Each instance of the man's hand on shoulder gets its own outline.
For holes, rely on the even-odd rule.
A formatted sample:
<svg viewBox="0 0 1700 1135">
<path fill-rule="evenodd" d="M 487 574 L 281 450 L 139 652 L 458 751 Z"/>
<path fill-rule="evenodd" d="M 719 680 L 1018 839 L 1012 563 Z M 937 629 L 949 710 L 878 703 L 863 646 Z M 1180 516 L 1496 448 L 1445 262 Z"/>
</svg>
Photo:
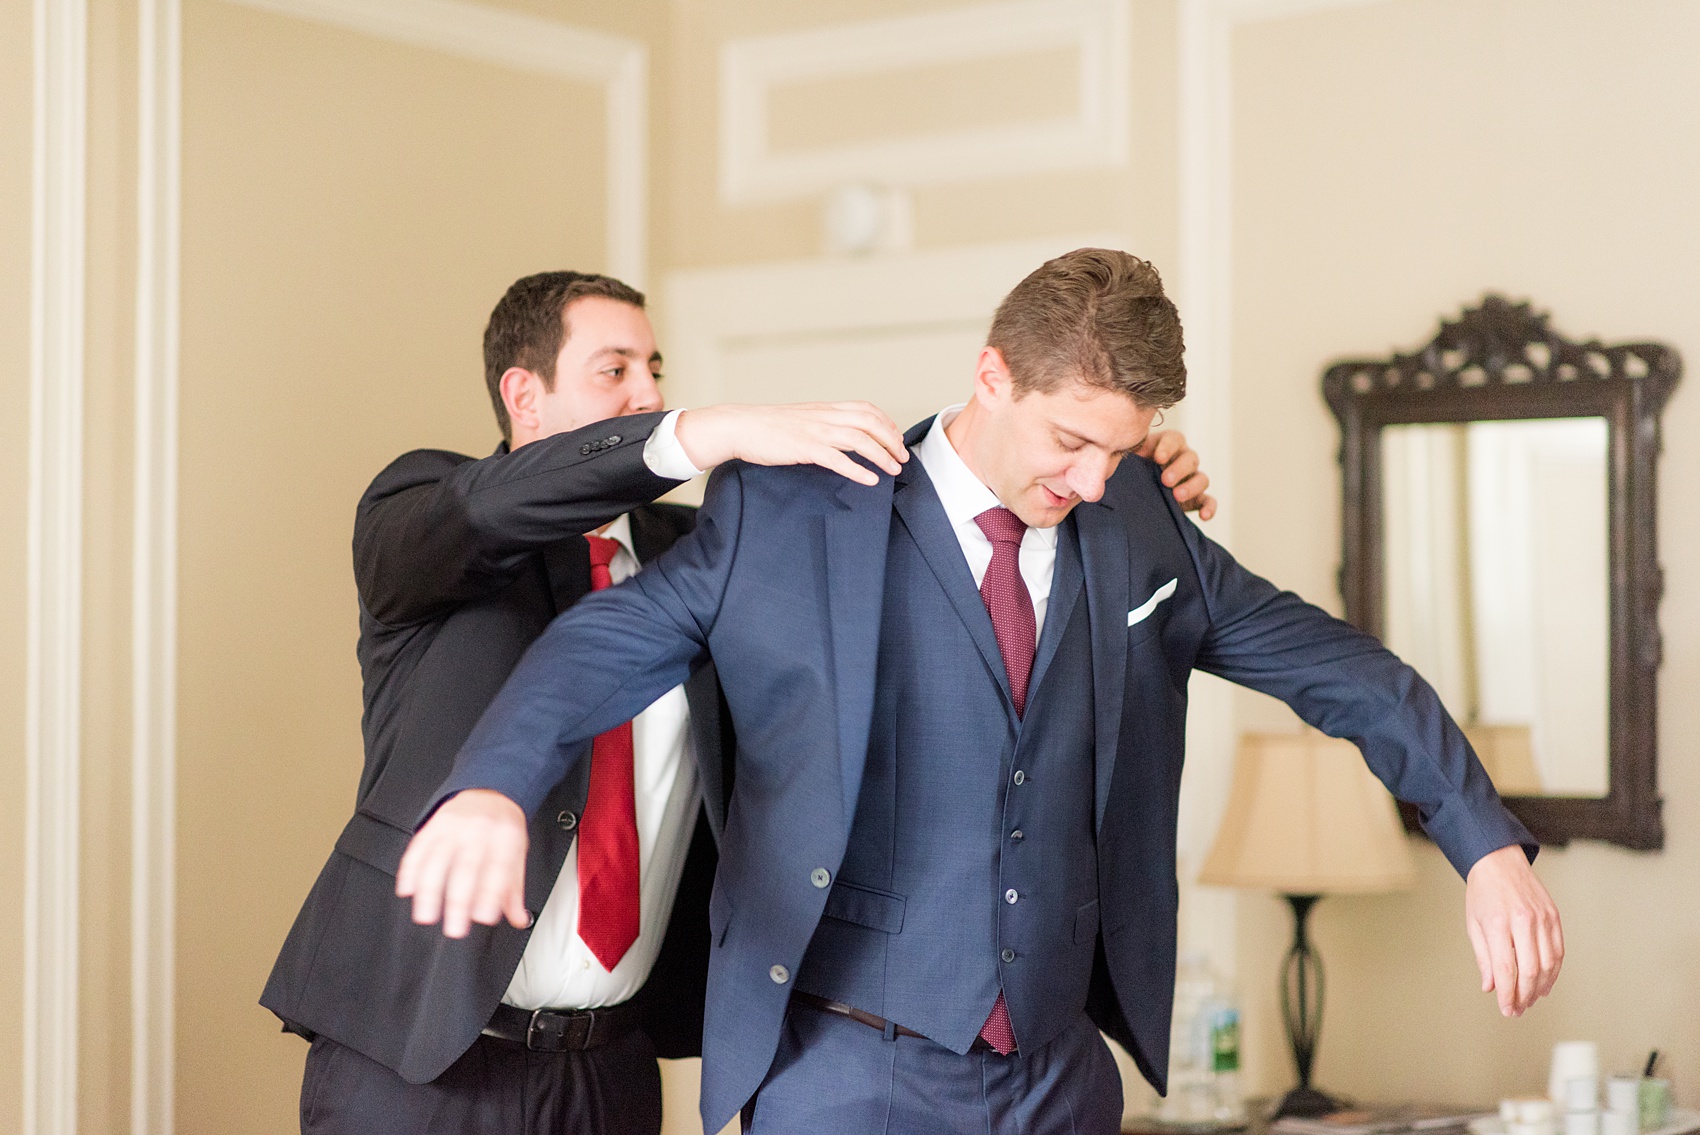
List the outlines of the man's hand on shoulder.
<svg viewBox="0 0 1700 1135">
<path fill-rule="evenodd" d="M 446 937 L 465 938 L 473 922 L 494 927 L 504 916 L 514 927 L 524 929 L 532 923 L 524 902 L 524 871 L 529 838 L 523 810 L 508 797 L 492 790 L 475 789 L 460 792 L 444 802 L 412 838 L 402 858 L 396 878 L 396 895 L 413 900 L 412 921 L 425 926 L 441 921 Z"/>
<path fill-rule="evenodd" d="M 1198 512 L 1201 520 L 1210 520 L 1217 512 L 1217 500 L 1206 492 L 1211 479 L 1200 468 L 1199 455 L 1189 447 L 1184 434 L 1177 430 L 1163 430 L 1150 433 L 1143 444 L 1135 451 L 1137 455 L 1152 460 L 1163 469 L 1162 483 L 1171 489 L 1176 500 L 1184 510 Z"/>
<path fill-rule="evenodd" d="M 1482 991 L 1496 991 L 1501 1014 L 1510 1017 L 1521 1016 L 1537 999 L 1550 993 L 1564 958 L 1563 933 L 1557 906 L 1532 869 L 1521 847 L 1513 844 L 1481 857 L 1467 875 L 1465 903 L 1466 926 L 1482 978 Z"/>
<path fill-rule="evenodd" d="M 856 452 L 887 473 L 895 476 L 908 456 L 901 432 L 889 416 L 868 402 L 835 402 L 768 406 L 722 405 L 682 411 L 676 422 L 676 439 L 698 469 L 709 469 L 728 460 L 739 459 L 758 465 L 816 464 L 866 486 L 876 484 L 878 476 L 846 456 Z"/>
</svg>

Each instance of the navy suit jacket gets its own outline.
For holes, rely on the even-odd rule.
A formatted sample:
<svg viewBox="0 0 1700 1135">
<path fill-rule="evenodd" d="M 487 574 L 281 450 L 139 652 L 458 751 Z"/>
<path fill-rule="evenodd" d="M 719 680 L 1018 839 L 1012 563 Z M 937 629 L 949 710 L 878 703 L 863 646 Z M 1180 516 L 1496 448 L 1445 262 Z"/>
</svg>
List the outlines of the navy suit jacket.
<svg viewBox="0 0 1700 1135">
<path fill-rule="evenodd" d="M 759 1087 L 775 1052 L 792 983 L 830 893 L 810 880 L 817 867 L 837 875 L 856 808 L 870 732 L 894 479 L 866 488 L 814 467 L 761 468 L 734 463 L 715 471 L 694 531 L 631 581 L 588 598 L 559 617 L 531 648 L 467 741 L 436 800 L 474 786 L 502 791 L 531 812 L 587 752 L 589 739 L 635 714 L 711 653 L 735 724 L 735 771 L 709 913 L 712 943 L 703 1048 L 702 1113 L 707 1130 L 718 1130 Z M 1279 697 L 1322 731 L 1357 742 L 1371 768 L 1396 795 L 1417 805 L 1429 833 L 1461 874 L 1488 851 L 1534 840 L 1501 805 L 1487 776 L 1429 685 L 1372 638 L 1245 570 L 1182 515 L 1150 462 L 1130 457 L 1111 479 L 1101 500 L 1075 508 L 1091 629 L 1101 956 L 1088 1010 L 1160 1091 L 1165 1088 L 1176 941 L 1175 837 L 1189 674 L 1197 668 Z M 1128 616 L 1172 584 L 1172 593 L 1131 626 Z M 917 445 L 929 421 L 908 436 Z"/>
</svg>

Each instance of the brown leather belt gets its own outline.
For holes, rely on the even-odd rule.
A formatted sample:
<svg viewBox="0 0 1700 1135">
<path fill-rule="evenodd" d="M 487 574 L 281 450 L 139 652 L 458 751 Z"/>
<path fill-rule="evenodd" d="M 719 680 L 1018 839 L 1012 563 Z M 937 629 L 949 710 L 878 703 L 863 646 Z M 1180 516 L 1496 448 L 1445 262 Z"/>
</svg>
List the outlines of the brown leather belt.
<svg viewBox="0 0 1700 1135">
<path fill-rule="evenodd" d="M 502 1040 L 524 1045 L 528 1050 L 544 1052 L 584 1051 L 611 1043 L 637 1030 L 642 1024 L 640 1011 L 630 1001 L 606 1008 L 579 1010 L 542 1010 L 528 1011 L 503 1004 L 498 1007 L 481 1034 Z"/>
<path fill-rule="evenodd" d="M 888 1038 L 899 1036 L 925 1039 L 921 1033 L 842 1003 L 799 991 L 792 994 L 791 1001 L 815 1010 L 845 1017 L 886 1034 Z"/>
</svg>

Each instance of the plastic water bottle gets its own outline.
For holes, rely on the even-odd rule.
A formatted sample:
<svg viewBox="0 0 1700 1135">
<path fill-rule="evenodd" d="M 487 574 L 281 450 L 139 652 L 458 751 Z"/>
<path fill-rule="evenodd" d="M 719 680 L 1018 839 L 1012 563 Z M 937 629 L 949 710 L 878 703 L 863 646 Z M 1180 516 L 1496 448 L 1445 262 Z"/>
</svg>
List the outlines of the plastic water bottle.
<svg viewBox="0 0 1700 1135">
<path fill-rule="evenodd" d="M 1171 1037 L 1169 1092 L 1159 1104 L 1155 1116 L 1162 1122 L 1199 1127 L 1241 1124 L 1245 1113 L 1239 1085 L 1240 1045 L 1240 1012 L 1224 982 L 1212 971 L 1204 954 L 1190 951 L 1179 959 Z"/>
<path fill-rule="evenodd" d="M 1226 992 L 1222 991 L 1209 1003 L 1210 1043 L 1213 1073 L 1212 1096 L 1214 1121 L 1224 1125 L 1237 1125 L 1245 1122 L 1246 1114 L 1240 1079 L 1241 1021 L 1238 1007 Z"/>
</svg>

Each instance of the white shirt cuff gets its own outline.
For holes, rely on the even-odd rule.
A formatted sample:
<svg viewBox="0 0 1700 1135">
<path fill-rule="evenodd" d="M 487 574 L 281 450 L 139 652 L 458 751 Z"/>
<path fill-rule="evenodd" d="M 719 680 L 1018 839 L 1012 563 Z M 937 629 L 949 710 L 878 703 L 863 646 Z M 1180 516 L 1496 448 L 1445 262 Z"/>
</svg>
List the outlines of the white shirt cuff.
<svg viewBox="0 0 1700 1135">
<path fill-rule="evenodd" d="M 686 480 L 706 472 L 693 464 L 676 438 L 677 419 L 683 410 L 675 410 L 667 413 L 646 442 L 643 453 L 644 462 L 651 472 L 663 479 Z"/>
</svg>

